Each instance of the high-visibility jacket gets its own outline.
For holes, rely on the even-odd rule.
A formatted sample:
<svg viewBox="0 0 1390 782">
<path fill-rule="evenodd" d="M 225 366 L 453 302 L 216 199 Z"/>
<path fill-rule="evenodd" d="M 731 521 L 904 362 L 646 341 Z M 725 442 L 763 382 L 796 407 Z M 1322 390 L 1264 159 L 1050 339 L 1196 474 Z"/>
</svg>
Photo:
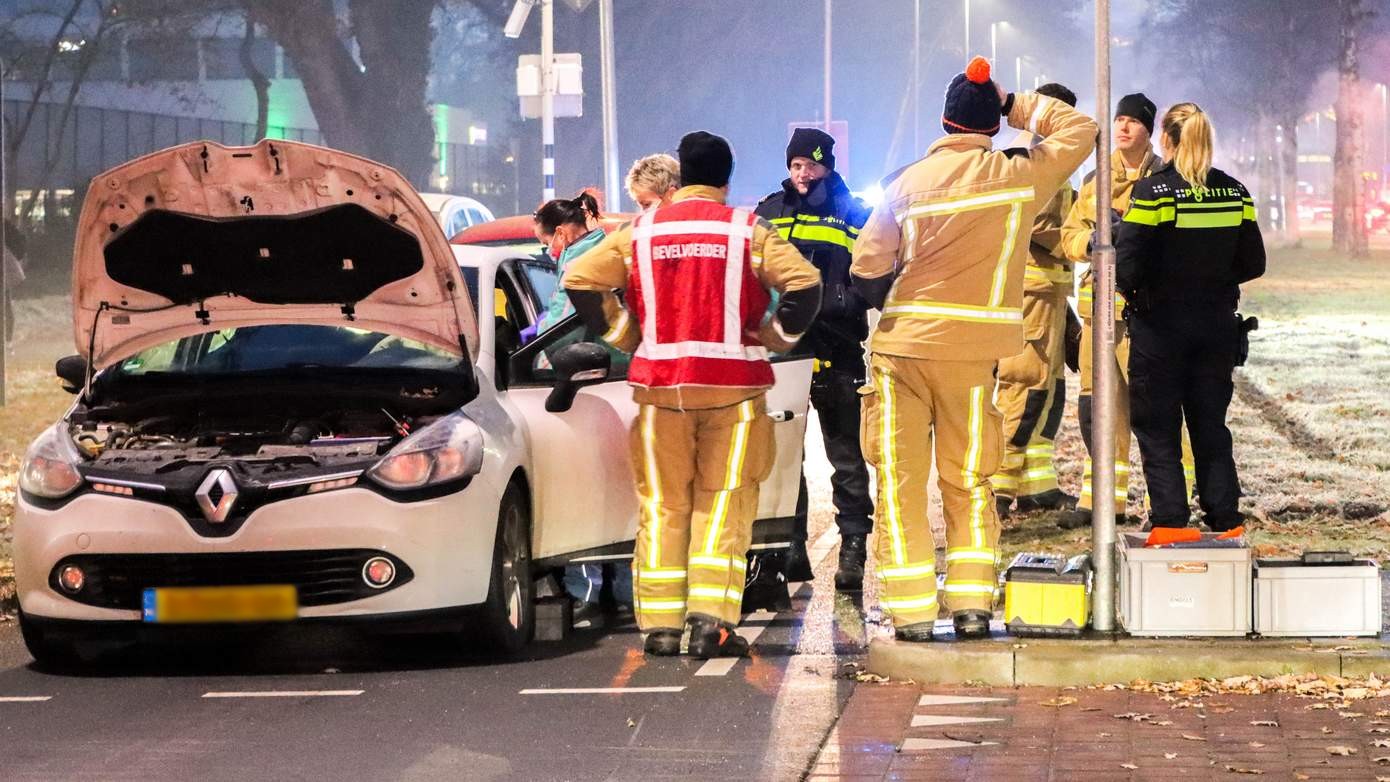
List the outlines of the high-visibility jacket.
<svg viewBox="0 0 1390 782">
<path fill-rule="evenodd" d="M 1072 262 L 1060 255 L 1061 227 L 1076 197 L 1076 192 L 1070 185 L 1064 183 L 1038 213 L 1033 224 L 1033 228 L 1025 270 L 1025 292 L 1032 294 L 1052 294 L 1069 295 L 1074 284 Z"/>
<path fill-rule="evenodd" d="M 794 347 L 818 305 L 819 273 L 765 221 L 748 211 L 725 206 L 721 190 L 693 185 L 677 191 L 671 204 L 649 212 L 614 232 L 569 265 L 561 282 L 566 290 L 603 293 L 603 318 L 609 326 L 603 340 L 634 355 L 628 375 L 637 402 L 675 409 L 701 409 L 731 405 L 759 395 L 774 383 L 767 350 L 786 351 Z M 784 327 L 776 314 L 767 318 L 772 289 L 784 294 L 813 291 L 803 322 Z M 613 293 L 626 291 L 622 305 Z"/>
<path fill-rule="evenodd" d="M 1065 103 L 1033 93 L 1009 96 L 1008 124 L 1044 137 L 1036 147 L 993 150 L 990 137 L 977 134 L 951 134 L 933 144 L 924 158 L 889 177 L 882 199 L 856 241 L 852 271 L 857 286 L 873 306 L 881 305 L 882 316 L 870 342 L 872 352 L 926 359 L 959 360 L 997 359 L 1015 355 L 1024 348 L 1022 304 L 1024 269 L 1030 230 L 1039 209 L 1080 165 L 1094 145 L 1096 122 Z"/>
<path fill-rule="evenodd" d="M 1072 206 L 1061 229 L 1061 240 L 1058 250 L 1059 254 L 1074 262 L 1090 261 L 1089 245 L 1096 226 L 1096 193 L 1095 172 L 1093 171 L 1085 178 L 1080 192 Z M 1124 215 L 1129 208 L 1131 191 L 1136 182 L 1152 173 L 1162 161 L 1150 151 L 1136 171 L 1128 173 L 1122 153 L 1112 153 L 1111 164 L 1112 208 Z M 1094 273 L 1089 269 L 1081 275 L 1078 297 L 1078 315 L 1088 320 L 1092 317 Z M 1121 319 L 1125 303 L 1123 296 L 1116 292 L 1115 320 Z"/>
</svg>

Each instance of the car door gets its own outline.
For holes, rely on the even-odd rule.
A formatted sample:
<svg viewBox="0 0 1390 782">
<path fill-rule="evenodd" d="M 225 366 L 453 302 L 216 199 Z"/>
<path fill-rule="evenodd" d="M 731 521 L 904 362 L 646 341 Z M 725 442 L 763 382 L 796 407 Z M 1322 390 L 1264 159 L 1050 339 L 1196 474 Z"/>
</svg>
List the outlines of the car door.
<svg viewBox="0 0 1390 782">
<path fill-rule="evenodd" d="M 629 457 L 629 431 L 638 411 L 626 381 L 630 356 L 610 349 L 613 360 L 608 380 L 580 391 L 571 410 L 559 414 L 546 412 L 543 405 L 555 382 L 548 357 L 565 345 L 589 338 L 577 316 L 571 316 L 513 355 L 507 373 L 510 379 L 506 394 L 531 432 L 534 508 L 538 557 L 543 558 L 612 547 L 631 542 L 635 536 L 638 508 Z M 810 356 L 781 356 L 773 359 L 776 381 L 768 396 L 768 412 L 775 419 L 776 457 L 772 473 L 761 489 L 755 542 L 786 541 L 797 501 L 811 374 Z M 537 269 L 516 267 L 528 279 L 536 276 Z M 543 282 L 527 281 L 534 288 L 545 288 Z"/>
</svg>

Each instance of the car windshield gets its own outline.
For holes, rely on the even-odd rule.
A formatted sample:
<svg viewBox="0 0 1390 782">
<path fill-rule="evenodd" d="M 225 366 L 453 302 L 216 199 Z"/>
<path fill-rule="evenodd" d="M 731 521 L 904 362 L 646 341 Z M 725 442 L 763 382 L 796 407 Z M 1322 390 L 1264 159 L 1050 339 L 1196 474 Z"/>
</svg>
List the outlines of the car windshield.
<svg viewBox="0 0 1390 782">
<path fill-rule="evenodd" d="M 424 343 L 388 334 L 350 327 L 314 325 L 258 325 L 207 332 L 159 345 L 125 359 L 115 368 L 120 375 L 140 376 L 154 373 L 188 375 L 239 373 L 316 368 L 342 369 L 347 368 L 381 369 L 456 370 L 462 363 L 461 356 Z"/>
</svg>

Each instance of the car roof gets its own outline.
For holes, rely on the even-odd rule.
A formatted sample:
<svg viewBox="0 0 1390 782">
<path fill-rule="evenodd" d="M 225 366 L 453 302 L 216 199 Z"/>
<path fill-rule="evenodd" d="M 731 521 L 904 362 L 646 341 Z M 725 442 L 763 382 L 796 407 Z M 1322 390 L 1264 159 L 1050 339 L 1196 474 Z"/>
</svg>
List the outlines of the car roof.
<svg viewBox="0 0 1390 782">
<path fill-rule="evenodd" d="M 458 233 L 451 239 L 451 243 L 457 245 L 475 245 L 496 246 L 535 242 L 534 219 L 531 215 L 517 215 L 497 219 L 493 221 L 472 226 Z M 599 216 L 600 226 L 607 232 L 611 232 L 635 218 L 636 214 L 626 213 L 606 213 Z"/>
</svg>

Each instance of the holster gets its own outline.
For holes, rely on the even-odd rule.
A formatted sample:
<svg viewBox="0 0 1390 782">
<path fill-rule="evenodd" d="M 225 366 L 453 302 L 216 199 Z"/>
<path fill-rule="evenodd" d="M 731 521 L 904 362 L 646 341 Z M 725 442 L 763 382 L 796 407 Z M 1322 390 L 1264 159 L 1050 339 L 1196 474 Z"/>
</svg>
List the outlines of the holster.
<svg viewBox="0 0 1390 782">
<path fill-rule="evenodd" d="M 1234 316 L 1238 323 L 1238 342 L 1235 366 L 1242 366 L 1246 364 L 1250 349 L 1250 332 L 1257 330 L 1260 325 L 1256 316 L 1243 317 L 1238 311 Z"/>
</svg>

